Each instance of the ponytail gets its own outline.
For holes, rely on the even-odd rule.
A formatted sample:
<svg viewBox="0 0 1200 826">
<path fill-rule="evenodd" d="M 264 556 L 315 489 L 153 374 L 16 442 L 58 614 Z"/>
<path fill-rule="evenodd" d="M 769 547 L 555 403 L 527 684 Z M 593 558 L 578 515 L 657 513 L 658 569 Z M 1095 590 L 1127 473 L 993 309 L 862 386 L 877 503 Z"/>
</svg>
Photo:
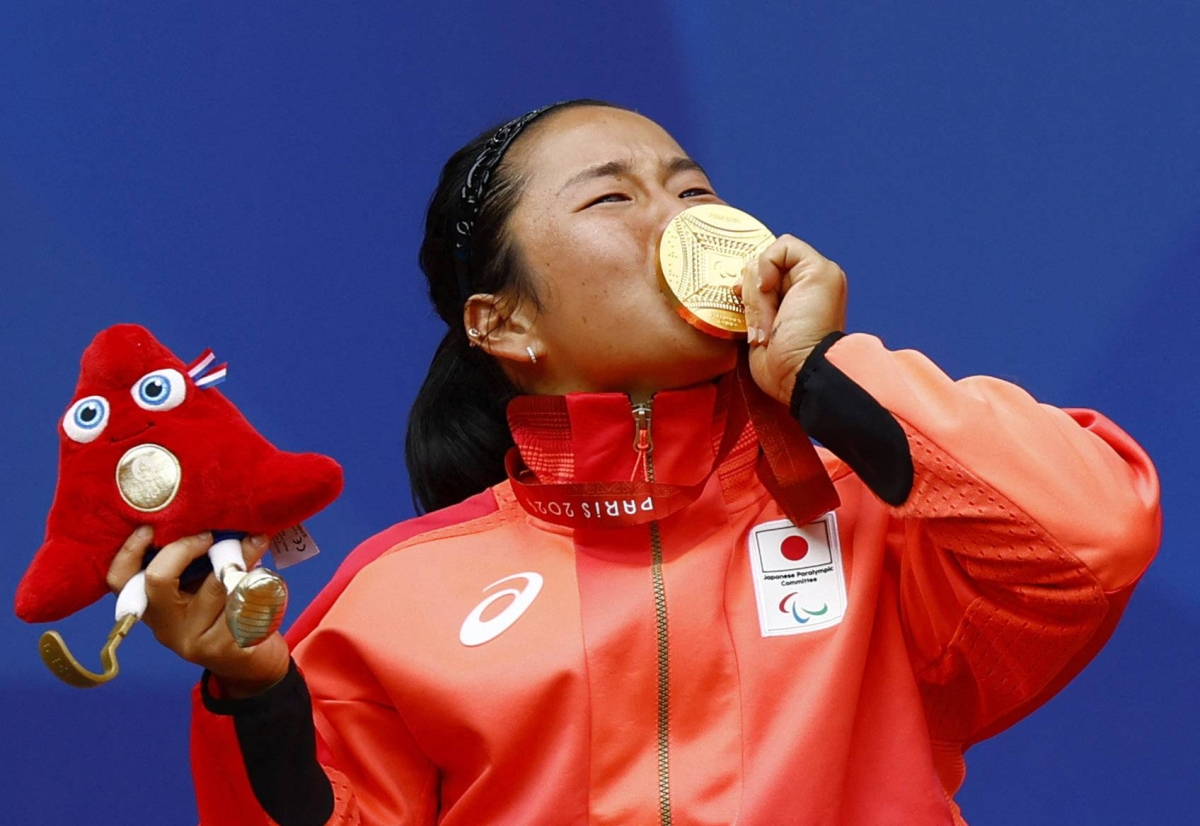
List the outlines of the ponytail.
<svg viewBox="0 0 1200 826">
<path fill-rule="evenodd" d="M 449 331 L 438 346 L 428 372 L 411 409 L 407 428 L 405 454 L 414 503 L 419 512 L 431 511 L 457 503 L 505 479 L 504 456 L 513 443 L 505 415 L 506 404 L 518 393 L 492 358 L 471 345 L 460 328 Z"/>
</svg>

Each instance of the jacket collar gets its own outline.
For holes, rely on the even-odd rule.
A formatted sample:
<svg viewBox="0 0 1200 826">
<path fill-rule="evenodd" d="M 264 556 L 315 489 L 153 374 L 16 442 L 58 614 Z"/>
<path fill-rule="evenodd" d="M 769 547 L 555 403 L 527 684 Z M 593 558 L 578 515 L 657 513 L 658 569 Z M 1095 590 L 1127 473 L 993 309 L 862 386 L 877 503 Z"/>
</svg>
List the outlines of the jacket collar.
<svg viewBox="0 0 1200 826">
<path fill-rule="evenodd" d="M 507 414 L 511 431 L 524 463 L 541 483 L 594 482 L 623 482 L 642 479 L 638 458 L 634 409 L 629 397 L 621 393 L 575 393 L 562 396 L 519 396 L 509 404 Z M 720 380 L 677 390 L 661 391 L 651 400 L 650 431 L 655 481 L 679 485 L 696 484 L 713 470 L 714 458 L 723 434 L 732 376 Z"/>
</svg>

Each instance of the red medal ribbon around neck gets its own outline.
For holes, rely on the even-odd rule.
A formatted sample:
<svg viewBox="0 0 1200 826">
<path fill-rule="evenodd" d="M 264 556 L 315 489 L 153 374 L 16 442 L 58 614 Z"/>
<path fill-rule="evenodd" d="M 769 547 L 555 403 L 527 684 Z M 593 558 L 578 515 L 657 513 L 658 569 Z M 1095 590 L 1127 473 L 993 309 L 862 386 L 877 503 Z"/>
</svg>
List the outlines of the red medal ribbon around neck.
<svg viewBox="0 0 1200 826">
<path fill-rule="evenodd" d="M 728 412 L 724 434 L 710 471 L 695 485 L 677 485 L 649 482 L 609 482 L 541 483 L 533 480 L 532 474 L 525 466 L 516 447 L 506 455 L 506 468 L 515 496 L 526 512 L 554 524 L 571 527 L 623 528 L 666 518 L 697 499 L 711 475 L 734 447 L 748 417 L 761 447 L 757 468 L 758 477 L 794 525 L 804 525 L 838 506 L 840 500 L 818 454 L 803 429 L 778 402 L 766 396 L 751 378 L 746 353 L 742 352 L 734 375 L 735 397 Z"/>
</svg>

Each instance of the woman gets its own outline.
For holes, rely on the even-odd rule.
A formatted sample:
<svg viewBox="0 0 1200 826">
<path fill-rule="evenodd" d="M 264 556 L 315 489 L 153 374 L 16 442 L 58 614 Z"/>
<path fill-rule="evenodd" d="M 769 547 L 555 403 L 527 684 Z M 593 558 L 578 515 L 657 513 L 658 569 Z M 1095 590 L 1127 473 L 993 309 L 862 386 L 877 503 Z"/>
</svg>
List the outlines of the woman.
<svg viewBox="0 0 1200 826">
<path fill-rule="evenodd" d="M 430 514 L 386 531 L 360 547 L 288 635 L 271 639 L 252 650 L 236 649 L 221 620 L 223 593 L 213 581 L 193 596 L 178 590 L 178 573 L 212 541 L 205 535 L 170 544 L 148 565 L 149 623 L 162 642 L 207 670 L 194 719 L 193 757 L 204 824 L 318 823 L 962 824 L 952 796 L 964 777 L 964 749 L 1025 715 L 1070 680 L 1105 641 L 1158 542 L 1157 482 L 1150 462 L 1131 440 L 1097 413 L 1046 408 L 1012 385 L 985 377 L 953 382 L 917 352 L 890 352 L 869 335 L 842 335 L 846 284 L 842 270 L 795 237 L 782 236 L 745 272 L 750 378 L 737 368 L 740 346 L 696 331 L 678 316 L 657 284 L 656 247 L 666 222 L 689 205 L 720 202 L 703 172 L 658 125 L 630 111 L 583 100 L 541 109 L 478 138 L 449 160 L 430 207 L 421 260 L 436 308 L 449 327 L 412 414 L 407 452 L 415 495 Z M 811 512 L 824 494 L 821 481 L 780 488 L 782 462 L 803 455 L 807 441 L 758 441 L 763 423 L 788 411 L 828 448 L 820 455 L 840 501 L 830 516 Z M 137 568 L 150 537 L 134 535 L 113 565 L 109 584 L 118 589 Z M 245 545 L 249 560 L 262 554 L 261 538 Z"/>
</svg>

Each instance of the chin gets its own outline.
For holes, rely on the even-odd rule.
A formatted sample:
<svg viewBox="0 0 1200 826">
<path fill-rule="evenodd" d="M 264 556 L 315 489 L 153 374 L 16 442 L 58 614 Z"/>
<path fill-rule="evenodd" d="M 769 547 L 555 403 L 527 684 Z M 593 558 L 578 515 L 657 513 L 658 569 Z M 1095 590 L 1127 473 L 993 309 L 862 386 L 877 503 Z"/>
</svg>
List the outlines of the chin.
<svg viewBox="0 0 1200 826">
<path fill-rule="evenodd" d="M 661 390 L 679 389 L 712 381 L 733 370 L 737 363 L 740 342 L 718 338 L 688 327 L 686 331 L 677 331 L 673 336 L 652 342 L 641 341 L 636 348 L 628 348 L 604 363 L 596 374 L 577 388 L 603 392 L 623 392 L 633 397 L 644 399 Z"/>
<path fill-rule="evenodd" d="M 736 364 L 738 352 L 742 342 L 738 340 L 714 336 L 703 332 L 695 328 L 691 328 L 691 335 L 687 344 L 687 349 L 694 353 L 696 361 L 706 361 L 726 363 L 726 370 L 731 369 Z"/>
<path fill-rule="evenodd" d="M 676 389 L 711 381 L 733 370 L 737 362 L 739 342 L 715 337 L 696 331 L 695 335 L 699 340 L 692 342 L 669 364 L 663 365 L 663 380 L 657 389 Z"/>
</svg>

